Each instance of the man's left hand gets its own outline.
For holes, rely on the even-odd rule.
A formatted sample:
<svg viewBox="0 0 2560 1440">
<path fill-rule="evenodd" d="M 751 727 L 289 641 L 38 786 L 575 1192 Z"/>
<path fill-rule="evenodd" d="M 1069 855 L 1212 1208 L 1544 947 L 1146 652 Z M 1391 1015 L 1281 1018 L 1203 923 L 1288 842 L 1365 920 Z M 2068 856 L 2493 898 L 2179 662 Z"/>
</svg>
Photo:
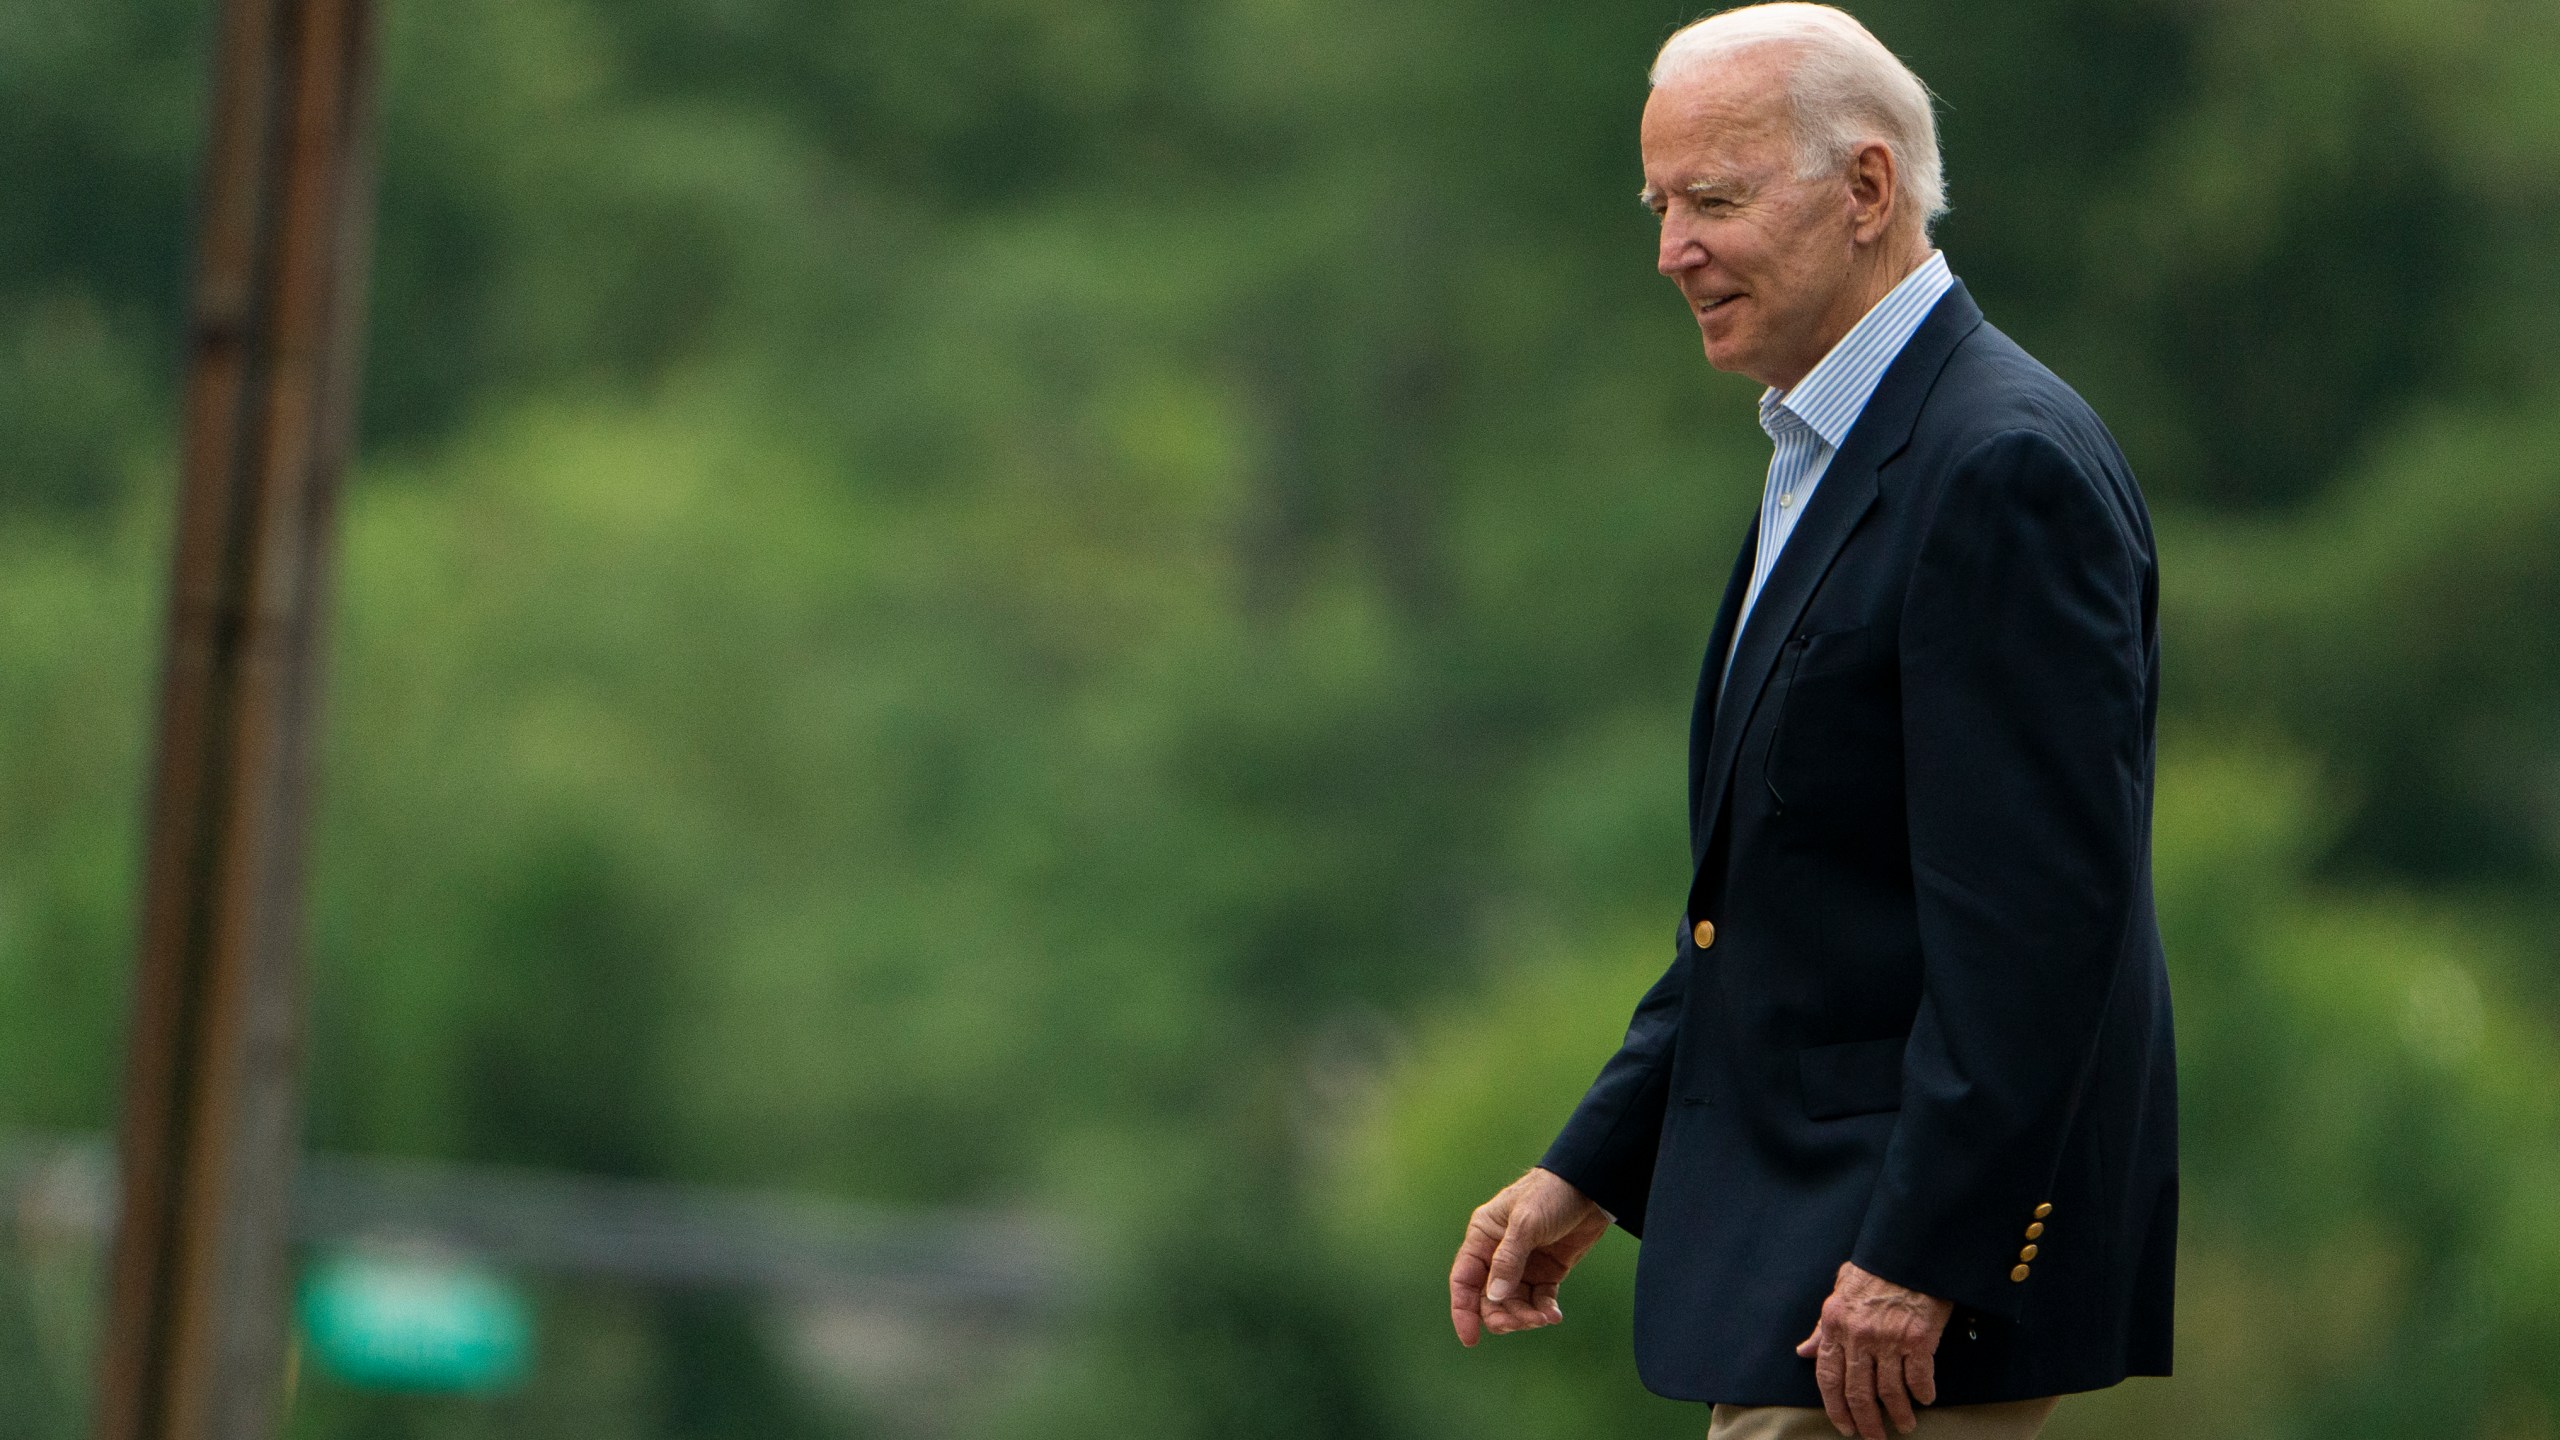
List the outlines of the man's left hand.
<svg viewBox="0 0 2560 1440">
<path fill-rule="evenodd" d="M 1935 1403 L 1934 1356 L 1953 1304 L 1894 1284 L 1844 1261 L 1837 1273 L 1834 1290 L 1824 1304 L 1815 1330 L 1796 1349 L 1798 1355 L 1813 1358 L 1824 1407 L 1832 1424 L 1845 1436 L 1855 1434 L 1867 1440 L 1888 1440 L 1887 1421 L 1901 1434 L 1910 1434 L 1918 1425 L 1913 1406 Z"/>
</svg>

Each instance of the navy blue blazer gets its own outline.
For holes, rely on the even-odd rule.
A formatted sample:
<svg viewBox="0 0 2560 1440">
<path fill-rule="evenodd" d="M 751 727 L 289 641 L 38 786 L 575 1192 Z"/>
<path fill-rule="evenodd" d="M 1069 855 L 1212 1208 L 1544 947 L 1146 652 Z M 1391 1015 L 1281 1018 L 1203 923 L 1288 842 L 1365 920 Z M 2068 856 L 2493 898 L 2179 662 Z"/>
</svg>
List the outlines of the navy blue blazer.
<svg viewBox="0 0 2560 1440">
<path fill-rule="evenodd" d="M 2170 1369 L 2177 1172 L 2170 996 L 2151 894 L 2149 852 L 2158 674 L 2156 555 L 2146 508 L 2119 447 L 2076 393 L 1990 325 L 1960 284 L 1943 297 L 1889 369 L 1823 478 L 1766 584 L 1719 694 L 1722 661 L 1754 560 L 1749 542 L 1735 566 L 1702 670 L 1689 747 L 1693 883 L 1670 969 L 1639 1004 L 1627 1035 L 1542 1161 L 1641 1236 L 1635 1337 L 1643 1382 L 1675 1399 L 1818 1406 L 1812 1361 L 1796 1357 L 1843 1260 L 1957 1306 L 1937 1355 L 1940 1405 L 2078 1392 Z"/>
</svg>

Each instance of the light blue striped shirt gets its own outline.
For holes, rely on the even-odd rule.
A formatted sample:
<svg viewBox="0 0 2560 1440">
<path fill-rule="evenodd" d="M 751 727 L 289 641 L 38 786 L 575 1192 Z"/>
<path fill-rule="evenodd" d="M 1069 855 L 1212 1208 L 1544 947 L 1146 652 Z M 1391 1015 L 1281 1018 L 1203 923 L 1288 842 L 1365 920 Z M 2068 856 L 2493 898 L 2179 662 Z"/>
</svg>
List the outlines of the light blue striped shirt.
<svg viewBox="0 0 2560 1440">
<path fill-rule="evenodd" d="M 1942 251 L 1936 251 L 1881 300 L 1790 390 L 1766 390 L 1759 404 L 1760 423 L 1775 445 L 1759 517 L 1756 561 L 1725 664 L 1728 673 L 1747 620 L 1786 542 L 1831 461 L 1857 421 L 1883 375 L 1954 280 Z"/>
</svg>

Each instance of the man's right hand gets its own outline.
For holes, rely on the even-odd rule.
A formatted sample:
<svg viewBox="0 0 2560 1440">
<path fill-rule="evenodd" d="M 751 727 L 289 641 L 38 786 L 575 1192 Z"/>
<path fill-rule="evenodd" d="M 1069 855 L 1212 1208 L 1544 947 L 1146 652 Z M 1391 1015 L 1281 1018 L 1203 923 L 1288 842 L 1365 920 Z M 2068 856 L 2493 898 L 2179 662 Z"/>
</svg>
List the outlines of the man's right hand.
<svg viewBox="0 0 2560 1440">
<path fill-rule="evenodd" d="M 1555 1296 L 1561 1281 L 1607 1229 L 1612 1217 L 1570 1183 L 1545 1169 L 1533 1169 L 1473 1212 L 1450 1275 L 1452 1323 L 1462 1344 L 1474 1346 L 1485 1332 L 1503 1334 L 1558 1323 L 1563 1318 Z"/>
</svg>

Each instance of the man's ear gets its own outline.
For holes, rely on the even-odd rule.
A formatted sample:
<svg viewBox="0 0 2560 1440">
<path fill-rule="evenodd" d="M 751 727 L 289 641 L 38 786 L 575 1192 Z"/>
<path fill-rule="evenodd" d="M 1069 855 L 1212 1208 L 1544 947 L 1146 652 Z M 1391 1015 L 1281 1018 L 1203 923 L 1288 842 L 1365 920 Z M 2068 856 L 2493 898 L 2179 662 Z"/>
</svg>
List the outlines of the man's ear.
<svg viewBox="0 0 2560 1440">
<path fill-rule="evenodd" d="M 1890 231 L 1898 201 L 1898 171 L 1891 147 L 1880 141 L 1870 140 L 1859 145 L 1850 158 L 1849 178 L 1853 237 L 1861 243 L 1872 243 Z"/>
</svg>

